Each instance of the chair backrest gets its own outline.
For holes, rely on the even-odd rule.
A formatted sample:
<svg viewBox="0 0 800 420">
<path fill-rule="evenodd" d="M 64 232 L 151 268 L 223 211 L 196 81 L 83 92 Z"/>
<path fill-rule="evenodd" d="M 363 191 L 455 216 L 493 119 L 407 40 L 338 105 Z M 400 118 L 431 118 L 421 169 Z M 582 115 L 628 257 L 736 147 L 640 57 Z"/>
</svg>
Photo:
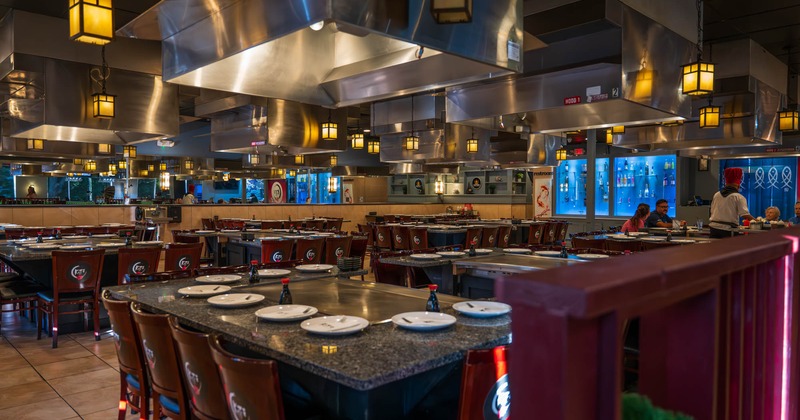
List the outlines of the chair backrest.
<svg viewBox="0 0 800 420">
<path fill-rule="evenodd" d="M 316 264 L 320 262 L 322 255 L 322 251 L 324 240 L 323 238 L 305 238 L 296 240 L 296 251 L 295 253 L 296 259 L 302 260 L 308 264 Z"/>
<path fill-rule="evenodd" d="M 112 298 L 110 293 L 107 290 L 102 293 L 102 301 L 107 311 L 112 329 L 114 333 L 113 337 L 120 368 L 123 372 L 143 378 L 145 370 L 143 356 L 139 339 L 130 310 L 130 304 L 128 301 L 116 300 Z"/>
<path fill-rule="evenodd" d="M 468 350 L 463 367 L 460 391 L 458 420 L 483 420 L 489 418 L 507 418 L 510 411 L 510 390 L 507 373 L 507 368 L 508 346 L 499 346 L 492 349 Z"/>
<path fill-rule="evenodd" d="M 603 250 L 605 249 L 605 244 L 606 240 L 601 238 L 599 239 L 597 238 L 583 237 L 576 236 L 571 239 L 571 244 L 573 248 L 581 248 Z"/>
<path fill-rule="evenodd" d="M 213 361 L 209 344 L 208 334 L 189 330 L 180 325 L 175 316 L 170 316 L 168 320 L 172 335 L 178 355 L 179 369 L 183 375 L 183 382 L 185 386 L 185 393 L 190 401 L 193 412 L 207 418 L 223 419 L 228 418 L 228 410 L 225 395 L 217 366 Z"/>
<path fill-rule="evenodd" d="M 313 220 L 308 220 L 304 221 L 304 223 L 305 229 L 314 230 L 321 230 L 324 228 L 325 220 L 320 219 L 320 220 L 315 219 Z"/>
<path fill-rule="evenodd" d="M 411 250 L 415 250 L 428 249 L 427 227 L 410 227 L 409 232 L 410 244 Z"/>
<path fill-rule="evenodd" d="M 377 248 L 386 249 L 392 249 L 392 245 L 393 243 L 391 227 L 384 225 L 377 225 L 376 228 L 374 240 L 374 243 Z"/>
<path fill-rule="evenodd" d="M 562 242 L 566 240 L 567 235 L 569 226 L 569 222 L 565 221 L 561 221 L 563 222 L 560 222 L 560 229 L 558 234 L 556 237 L 557 242 Z"/>
<path fill-rule="evenodd" d="M 218 275 L 223 274 L 239 274 L 248 272 L 249 268 L 249 264 L 247 265 L 226 266 L 222 267 L 199 267 L 195 269 L 196 276 Z"/>
<path fill-rule="evenodd" d="M 410 252 L 390 252 L 375 254 L 371 262 L 372 269 L 376 283 L 381 283 L 407 287 L 410 283 L 410 273 L 408 267 L 382 262 L 380 258 L 406 255 Z"/>
<path fill-rule="evenodd" d="M 473 242 L 477 248 L 481 245 L 481 237 L 482 227 L 470 227 L 472 228 L 467 228 L 466 232 L 464 246 L 467 250 Z"/>
<path fill-rule="evenodd" d="M 543 243 L 548 244 L 552 244 L 556 242 L 556 229 L 560 226 L 560 222 L 552 221 L 547 222 L 543 230 Z"/>
<path fill-rule="evenodd" d="M 211 218 L 201 218 L 201 224 L 204 230 L 215 230 L 216 228 L 215 224 Z"/>
<path fill-rule="evenodd" d="M 261 229 L 281 229 L 283 226 L 283 222 L 282 222 L 278 220 L 274 220 L 272 221 L 262 221 L 261 224 Z"/>
<path fill-rule="evenodd" d="M 368 246 L 369 241 L 367 237 L 359 236 L 355 236 L 352 240 L 350 246 L 350 257 L 361 257 L 361 269 L 365 268 L 364 267 L 364 262 Z"/>
<path fill-rule="evenodd" d="M 679 243 L 664 241 L 655 242 L 653 241 L 641 241 L 641 251 L 644 251 L 669 247 L 673 246 L 677 246 L 682 245 Z"/>
<path fill-rule="evenodd" d="M 284 418 L 282 395 L 278 373 L 277 364 L 271 360 L 263 360 L 244 357 L 230 353 L 223 346 L 219 336 L 211 336 L 209 340 L 212 357 L 218 368 L 223 385 L 230 417 L 236 419 L 242 418 L 272 420 L 280 420 Z"/>
<path fill-rule="evenodd" d="M 177 354 L 168 320 L 168 314 L 155 314 L 143 312 L 137 305 L 133 303 L 131 311 L 141 341 L 144 358 L 153 389 L 159 393 L 178 401 L 181 409 L 180 413 L 187 413 L 188 405 L 185 398 Z"/>
<path fill-rule="evenodd" d="M 373 241 L 374 231 L 374 225 L 370 224 L 362 225 L 364 224 L 358 224 L 357 227 L 359 232 L 368 238 L 368 246 L 372 245 Z"/>
<path fill-rule="evenodd" d="M 191 231 L 173 230 L 173 242 L 178 243 L 200 243 L 200 237 L 195 235 L 191 235 Z"/>
<path fill-rule="evenodd" d="M 276 263 L 291 260 L 292 258 L 292 250 L 295 240 L 261 240 L 261 263 Z"/>
<path fill-rule="evenodd" d="M 642 245 L 642 240 L 621 240 L 607 239 L 604 244 L 604 248 L 609 251 L 623 251 L 640 252 Z"/>
<path fill-rule="evenodd" d="M 339 218 L 330 218 L 326 220 L 325 229 L 325 230 L 330 231 L 341 231 L 343 222 L 343 219 Z"/>
<path fill-rule="evenodd" d="M 498 240 L 497 235 L 498 237 L 498 227 L 483 227 L 481 235 L 482 238 L 480 244 L 481 247 L 488 248 L 496 247 Z"/>
<path fill-rule="evenodd" d="M 57 301 L 60 293 L 92 291 L 99 294 L 100 284 L 100 278 L 102 271 L 105 249 L 99 249 L 97 250 L 71 251 L 52 251 L 52 267 L 54 296 Z"/>
<path fill-rule="evenodd" d="M 394 250 L 410 250 L 411 248 L 409 241 L 409 227 L 397 225 L 398 226 L 392 226 L 392 246 Z"/>
<path fill-rule="evenodd" d="M 511 234 L 512 226 L 503 225 L 498 227 L 497 236 L 497 247 L 502 248 L 506 248 L 510 246 L 510 238 Z"/>
<path fill-rule="evenodd" d="M 118 248 L 118 284 L 125 284 L 125 275 L 143 275 L 157 271 L 162 247 L 130 248 Z"/>
<path fill-rule="evenodd" d="M 339 258 L 350 257 L 351 245 L 353 238 L 352 236 L 329 236 L 324 238 L 324 254 L 323 263 L 336 265 Z"/>
<path fill-rule="evenodd" d="M 18 239 L 22 237 L 24 233 L 24 228 L 5 228 L 5 235 L 6 239 Z"/>
<path fill-rule="evenodd" d="M 172 271 L 172 270 L 192 272 L 195 268 L 199 266 L 203 243 L 171 243 L 166 245 L 165 250 L 165 271 Z"/>
<path fill-rule="evenodd" d="M 528 238 L 528 245 L 538 245 L 544 243 L 544 230 L 547 225 L 546 223 L 531 223 L 529 227 Z"/>
<path fill-rule="evenodd" d="M 388 214 L 383 216 L 384 220 L 384 222 L 391 223 L 395 222 L 397 221 L 397 217 L 394 215 Z"/>
</svg>

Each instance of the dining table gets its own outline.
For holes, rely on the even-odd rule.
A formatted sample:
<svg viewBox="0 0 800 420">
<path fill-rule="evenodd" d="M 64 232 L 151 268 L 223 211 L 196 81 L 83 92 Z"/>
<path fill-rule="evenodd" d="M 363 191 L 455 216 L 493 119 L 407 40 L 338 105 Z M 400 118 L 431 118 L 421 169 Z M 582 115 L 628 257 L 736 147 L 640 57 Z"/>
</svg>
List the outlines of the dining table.
<svg viewBox="0 0 800 420">
<path fill-rule="evenodd" d="M 274 322 L 259 319 L 255 312 L 275 308 L 282 290 L 280 278 L 266 278 L 255 284 L 249 284 L 244 278 L 229 285 L 232 292 L 264 296 L 257 304 L 239 308 L 223 308 L 212 306 L 206 298 L 185 297 L 178 290 L 198 285 L 197 278 L 111 287 L 107 289 L 115 298 L 136 302 L 148 311 L 173 315 L 184 325 L 209 333 L 218 334 L 231 343 L 277 361 L 283 392 L 322 410 L 325 418 L 370 419 L 412 418 L 432 407 L 451 413 L 457 412 L 461 368 L 465 354 L 470 349 L 489 348 L 510 343 L 510 315 L 506 314 L 492 318 L 468 318 L 454 310 L 453 305 L 466 300 L 455 296 L 439 295 L 441 313 L 455 316 L 455 321 L 441 329 L 419 331 L 397 324 L 417 322 L 408 314 L 424 311 L 429 292 L 396 286 L 338 278 L 335 266 L 321 272 L 303 272 L 297 267 L 288 274 L 293 303 L 315 308 L 311 319 Z M 335 335 L 340 327 L 361 320 L 365 322 L 349 335 Z M 334 327 L 326 331 L 309 332 L 307 325 L 320 324 Z M 407 321 L 392 321 L 398 317 Z"/>
</svg>

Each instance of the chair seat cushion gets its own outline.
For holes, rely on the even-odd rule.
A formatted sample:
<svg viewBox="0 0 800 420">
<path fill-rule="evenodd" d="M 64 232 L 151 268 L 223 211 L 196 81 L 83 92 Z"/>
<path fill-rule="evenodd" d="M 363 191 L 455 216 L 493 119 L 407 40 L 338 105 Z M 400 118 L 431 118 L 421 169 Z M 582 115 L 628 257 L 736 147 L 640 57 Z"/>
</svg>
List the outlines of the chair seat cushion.
<svg viewBox="0 0 800 420">
<path fill-rule="evenodd" d="M 126 377 L 126 381 L 130 387 L 138 391 L 140 390 L 140 385 L 138 380 L 136 376 L 129 374 Z"/>
<path fill-rule="evenodd" d="M 76 292 L 74 293 L 64 293 L 60 294 L 60 300 L 61 302 L 82 300 L 87 299 L 92 297 L 92 292 Z M 50 302 L 54 301 L 53 290 L 47 290 L 38 292 L 38 297 L 46 301 Z"/>
<path fill-rule="evenodd" d="M 19 280 L 14 282 L 4 283 L 0 286 L 0 299 L 6 300 L 37 296 L 35 295 L 42 291 L 44 287 L 32 282 Z"/>
<path fill-rule="evenodd" d="M 180 405 L 177 401 L 162 394 L 163 395 L 159 395 L 159 400 L 163 408 L 170 412 L 180 414 Z"/>
</svg>

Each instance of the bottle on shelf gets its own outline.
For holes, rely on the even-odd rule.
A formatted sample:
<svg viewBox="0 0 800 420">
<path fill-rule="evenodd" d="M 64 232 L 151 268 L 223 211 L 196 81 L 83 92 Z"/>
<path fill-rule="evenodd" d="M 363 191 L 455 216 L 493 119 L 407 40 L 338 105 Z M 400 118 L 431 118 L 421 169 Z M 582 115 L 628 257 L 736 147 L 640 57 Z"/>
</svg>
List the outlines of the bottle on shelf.
<svg viewBox="0 0 800 420">
<path fill-rule="evenodd" d="M 650 168 L 649 169 L 649 164 L 646 163 L 645 166 L 645 170 L 644 172 L 645 176 L 649 176 Z"/>
<path fill-rule="evenodd" d="M 646 197 L 650 196 L 649 195 L 649 181 L 647 180 L 645 180 L 644 195 Z"/>
<path fill-rule="evenodd" d="M 618 172 L 616 179 L 616 187 L 620 187 L 621 186 L 620 177 L 619 173 Z"/>
<path fill-rule="evenodd" d="M 668 184 L 668 179 L 666 174 L 665 173 L 663 180 L 663 186 L 667 186 Z"/>
<path fill-rule="evenodd" d="M 249 282 L 250 284 L 254 284 L 259 282 L 258 273 L 258 261 L 254 259 L 250 261 Z"/>
<path fill-rule="evenodd" d="M 282 290 L 279 299 L 279 305 L 285 305 L 292 304 L 292 298 L 291 293 L 288 286 L 289 286 L 290 278 L 282 278 L 281 281 L 282 285 Z"/>
<path fill-rule="evenodd" d="M 635 187 L 635 177 L 631 176 L 631 180 L 630 180 L 631 182 L 630 183 L 632 187 Z"/>
<path fill-rule="evenodd" d="M 670 177 L 670 185 L 674 186 L 675 184 L 675 178 L 673 174 L 671 174 Z"/>
<path fill-rule="evenodd" d="M 607 160 L 604 164 L 604 170 L 607 174 L 608 170 L 608 164 Z"/>
<path fill-rule="evenodd" d="M 624 165 L 623 167 L 625 171 L 626 169 L 626 172 L 629 168 L 628 162 L 626 158 L 624 161 Z"/>
<path fill-rule="evenodd" d="M 435 284 L 429 284 L 430 295 L 426 304 L 426 311 L 431 312 L 440 312 L 439 302 L 436 293 L 438 286 Z"/>
<path fill-rule="evenodd" d="M 641 165 L 639 168 L 639 174 L 641 177 L 644 173 L 644 172 Z"/>
<path fill-rule="evenodd" d="M 132 246 L 132 242 L 131 233 L 129 230 L 128 232 L 126 232 L 125 242 L 125 246 L 127 247 L 131 247 Z"/>
</svg>

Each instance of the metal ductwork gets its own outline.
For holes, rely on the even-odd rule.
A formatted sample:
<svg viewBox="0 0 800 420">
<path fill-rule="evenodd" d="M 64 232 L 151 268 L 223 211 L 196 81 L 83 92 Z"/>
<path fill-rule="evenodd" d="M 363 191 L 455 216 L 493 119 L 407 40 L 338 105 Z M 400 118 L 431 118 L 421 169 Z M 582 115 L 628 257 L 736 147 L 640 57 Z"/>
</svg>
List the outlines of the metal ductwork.
<svg viewBox="0 0 800 420">
<path fill-rule="evenodd" d="M 555 152 L 561 145 L 561 137 L 542 134 L 518 134 L 499 132 L 497 136 L 491 138 L 491 154 L 490 165 L 505 168 L 530 168 L 556 165 Z"/>
<path fill-rule="evenodd" d="M 55 50 L 59 41 L 31 43 L 30 39 L 41 40 L 43 35 L 37 32 L 43 28 L 47 31 L 54 27 L 64 29 L 58 36 L 63 38 L 66 31 L 66 21 L 11 10 L 0 22 L 0 85 L 4 98 L 0 111 L 3 115 L 3 133 L 8 136 L 51 140 L 117 144 L 127 144 L 177 135 L 179 131 L 177 86 L 162 83 L 161 76 L 113 68 L 107 81 L 107 92 L 116 95 L 116 117 L 112 119 L 93 118 L 91 110 L 91 95 L 99 90 L 99 84 L 92 79 L 91 71 L 99 71 L 99 66 L 51 58 L 66 55 Z M 138 51 L 130 54 L 137 56 Z"/>
<path fill-rule="evenodd" d="M 412 93 L 521 72 L 522 0 L 474 1 L 471 23 L 438 24 L 430 13 L 430 0 L 394 0 L 388 1 L 336 0 L 230 0 L 211 2 L 200 0 L 164 0 L 117 31 L 120 36 L 163 41 L 162 63 L 164 79 L 173 83 L 267 97 L 278 97 L 309 104 L 338 107 L 389 98 L 399 92 Z M 310 29 L 311 24 L 324 23 L 320 30 Z"/>
<path fill-rule="evenodd" d="M 447 122 L 458 122 L 488 129 L 522 133 L 557 133 L 574 129 L 601 128 L 617 125 L 641 124 L 685 118 L 691 116 L 691 100 L 680 92 L 680 65 L 693 59 L 694 47 L 693 43 L 617 0 L 578 2 L 596 5 L 581 11 L 580 18 L 567 10 L 572 4 L 549 11 L 559 18 L 554 24 L 563 29 L 534 34 L 551 43 L 546 47 L 525 52 L 525 75 L 449 89 L 446 95 Z"/>
<path fill-rule="evenodd" d="M 379 167 L 370 167 L 348 166 L 339 166 L 332 168 L 331 172 L 332 176 L 347 177 L 369 177 L 388 176 L 391 174 L 388 166 L 384 165 Z"/>
</svg>

